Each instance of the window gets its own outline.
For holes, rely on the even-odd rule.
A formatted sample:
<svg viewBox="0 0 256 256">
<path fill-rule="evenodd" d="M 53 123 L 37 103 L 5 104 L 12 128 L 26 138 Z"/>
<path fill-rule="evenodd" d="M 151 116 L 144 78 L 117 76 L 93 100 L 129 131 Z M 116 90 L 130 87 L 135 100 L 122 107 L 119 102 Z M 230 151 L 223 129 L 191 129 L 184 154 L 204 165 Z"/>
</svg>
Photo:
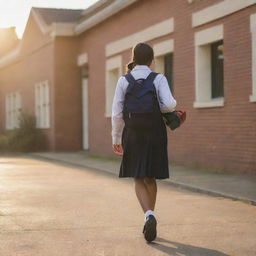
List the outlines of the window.
<svg viewBox="0 0 256 256">
<path fill-rule="evenodd" d="M 115 92 L 116 86 L 118 80 L 121 75 L 122 69 L 122 65 L 121 56 L 117 56 L 107 60 L 106 65 L 106 101 L 105 116 L 107 117 L 111 117 L 112 113 L 112 105 Z"/>
<path fill-rule="evenodd" d="M 169 53 L 169 54 L 164 55 L 164 73 L 168 81 L 168 83 L 170 87 L 172 94 L 174 94 L 174 90 L 173 75 L 173 53 Z"/>
<path fill-rule="evenodd" d="M 219 107 L 224 106 L 224 70 L 223 66 L 224 56 L 223 28 L 223 25 L 219 25 L 200 31 L 195 34 L 195 77 L 196 79 L 195 83 L 196 97 L 195 101 L 193 105 L 196 108 L 215 107 Z"/>
<path fill-rule="evenodd" d="M 250 102 L 256 102 L 256 13 L 250 16 L 250 24 L 252 40 L 252 45 L 251 43 L 252 51 L 252 70 L 251 68 L 252 76 L 252 93 L 249 98 Z"/>
<path fill-rule="evenodd" d="M 6 129 L 12 129 L 17 128 L 20 126 L 19 119 L 21 111 L 21 94 L 18 92 L 14 92 L 16 93 L 10 93 L 6 95 L 5 99 L 6 105 L 5 103 L 6 109 Z"/>
<path fill-rule="evenodd" d="M 49 91 L 49 86 L 48 81 L 43 81 L 45 82 L 41 82 L 35 85 L 35 107 L 36 123 L 36 127 L 39 128 L 49 128 L 50 126 L 50 110 Z"/>
<path fill-rule="evenodd" d="M 165 74 L 165 75 L 167 79 L 172 93 L 174 94 L 173 65 L 173 59 L 174 43 L 173 39 L 171 39 L 158 43 L 153 46 L 155 59 L 155 70 L 156 72 Z"/>
<path fill-rule="evenodd" d="M 213 98 L 222 97 L 224 96 L 223 77 L 223 61 L 224 57 L 223 52 L 223 40 L 222 40 L 215 43 L 211 44 L 211 66 L 212 80 L 211 85 L 212 83 L 211 90 L 211 97 Z"/>
</svg>

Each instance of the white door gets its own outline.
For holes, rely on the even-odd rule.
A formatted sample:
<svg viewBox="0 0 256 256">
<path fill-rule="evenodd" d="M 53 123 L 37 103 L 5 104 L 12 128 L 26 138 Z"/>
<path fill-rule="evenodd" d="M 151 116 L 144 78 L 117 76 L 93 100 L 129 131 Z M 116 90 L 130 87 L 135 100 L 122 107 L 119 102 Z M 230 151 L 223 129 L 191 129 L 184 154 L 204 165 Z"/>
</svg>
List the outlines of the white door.
<svg viewBox="0 0 256 256">
<path fill-rule="evenodd" d="M 83 149 L 86 150 L 89 148 L 89 133 L 88 116 L 88 78 L 83 78 L 82 81 L 82 110 L 83 128 Z"/>
</svg>

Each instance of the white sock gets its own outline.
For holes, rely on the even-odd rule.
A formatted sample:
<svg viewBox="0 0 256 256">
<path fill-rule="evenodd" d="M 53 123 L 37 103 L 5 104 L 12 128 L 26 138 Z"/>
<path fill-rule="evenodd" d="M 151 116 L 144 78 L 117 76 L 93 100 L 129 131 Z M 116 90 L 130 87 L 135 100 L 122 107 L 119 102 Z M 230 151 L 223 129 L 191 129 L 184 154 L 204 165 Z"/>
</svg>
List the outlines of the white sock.
<svg viewBox="0 0 256 256">
<path fill-rule="evenodd" d="M 150 214 L 153 215 L 154 215 L 154 211 L 150 210 L 148 210 L 145 212 L 144 221 L 145 222 L 146 222 L 147 218 Z"/>
</svg>

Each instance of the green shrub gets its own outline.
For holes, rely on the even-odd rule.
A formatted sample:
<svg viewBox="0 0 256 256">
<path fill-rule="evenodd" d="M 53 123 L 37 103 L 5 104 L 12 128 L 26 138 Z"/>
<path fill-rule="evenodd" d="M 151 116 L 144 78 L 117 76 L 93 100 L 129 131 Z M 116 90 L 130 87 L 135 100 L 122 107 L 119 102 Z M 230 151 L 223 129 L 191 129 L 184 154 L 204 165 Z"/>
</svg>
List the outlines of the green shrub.
<svg viewBox="0 0 256 256">
<path fill-rule="evenodd" d="M 45 150 L 47 146 L 46 142 L 47 140 L 45 135 L 41 129 L 36 128 L 36 120 L 35 116 L 29 114 L 21 113 L 19 119 L 19 128 L 15 128 L 14 130 L 7 131 L 5 136 L 2 136 L 8 139 L 1 139 L 3 140 L 2 144 L 3 148 L 5 148 L 10 152 L 30 152 L 34 151 Z M 6 143 L 5 145 L 3 144 Z"/>
<path fill-rule="evenodd" d="M 0 135 L 0 153 L 3 153 L 8 151 L 8 137 L 5 135 Z"/>
</svg>

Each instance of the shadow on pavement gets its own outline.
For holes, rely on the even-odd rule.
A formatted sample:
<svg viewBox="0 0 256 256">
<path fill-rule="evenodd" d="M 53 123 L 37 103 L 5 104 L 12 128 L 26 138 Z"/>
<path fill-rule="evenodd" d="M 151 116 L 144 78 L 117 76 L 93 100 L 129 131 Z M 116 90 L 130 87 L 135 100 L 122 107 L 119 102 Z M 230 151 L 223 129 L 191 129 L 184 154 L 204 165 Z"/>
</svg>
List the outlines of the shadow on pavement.
<svg viewBox="0 0 256 256">
<path fill-rule="evenodd" d="M 180 243 L 171 241 L 160 237 L 158 237 L 152 242 L 147 244 L 169 255 L 174 256 L 178 256 L 182 255 L 187 256 L 229 256 L 229 255 L 216 250 L 209 249 Z M 157 243 L 159 242 L 163 242 L 171 244 L 169 245 L 171 246 L 164 245 L 161 243 Z"/>
</svg>

